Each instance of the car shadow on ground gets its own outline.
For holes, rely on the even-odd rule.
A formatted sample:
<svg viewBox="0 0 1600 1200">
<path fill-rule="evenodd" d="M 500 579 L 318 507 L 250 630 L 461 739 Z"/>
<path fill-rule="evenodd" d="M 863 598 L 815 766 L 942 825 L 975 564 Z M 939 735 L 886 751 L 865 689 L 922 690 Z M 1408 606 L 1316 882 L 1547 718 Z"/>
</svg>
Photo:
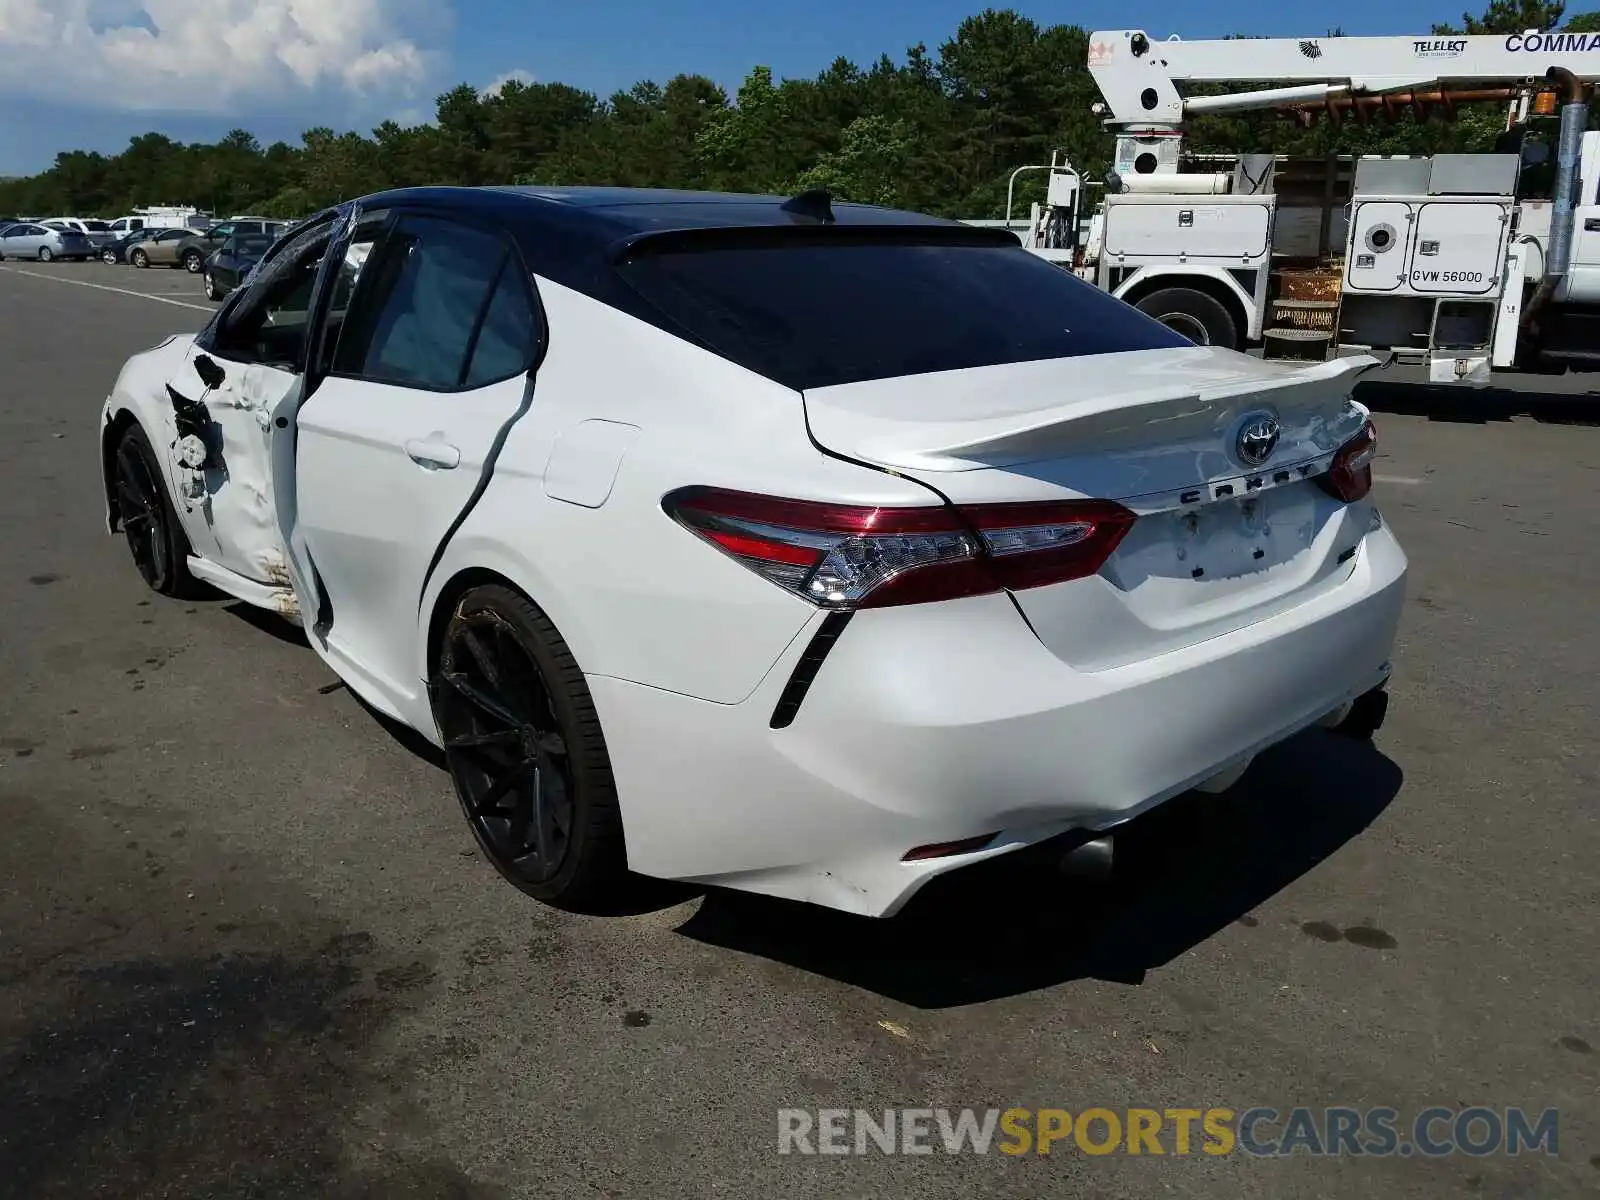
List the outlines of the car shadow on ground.
<svg viewBox="0 0 1600 1200">
<path fill-rule="evenodd" d="M 1391 381 L 1375 379 L 1360 382 L 1354 390 L 1354 398 L 1375 412 L 1422 417 L 1432 421 L 1477 424 L 1506 421 L 1525 415 L 1543 423 L 1569 425 L 1600 425 L 1600 392 L 1562 392 L 1538 390 L 1517 391 L 1498 387 L 1474 387 Z"/>
<path fill-rule="evenodd" d="M 1224 795 L 1184 794 L 1127 826 L 1117 837 L 1117 877 L 1108 883 L 1068 880 L 1059 873 L 1059 846 L 999 858 L 931 883 L 893 920 L 872 921 L 810 906 L 714 890 L 677 932 L 694 940 L 769 959 L 842 981 L 919 1008 L 934 1009 L 984 1002 L 1085 978 L 1132 984 L 1235 921 L 1251 924 L 1250 911 L 1315 867 L 1368 827 L 1396 796 L 1404 779 L 1400 768 L 1370 744 L 1314 729 L 1262 755 L 1241 782 Z"/>
<path fill-rule="evenodd" d="M 1068 879 L 1059 869 L 1061 853 L 1075 842 L 1070 836 L 933 880 L 894 919 L 870 920 L 816 906 L 720 889 L 639 878 L 589 915 L 621 917 L 659 911 L 703 897 L 701 905 L 675 931 L 687 938 L 831 977 L 916 1007 L 932 1009 L 978 1003 L 1086 978 L 1132 984 L 1237 920 L 1331 856 L 1373 822 L 1399 793 L 1403 772 L 1370 742 L 1312 729 L 1262 754 L 1242 780 L 1222 796 L 1186 793 L 1125 826 L 1116 836 L 1116 874 L 1112 881 Z M 350 692 L 351 699 L 402 749 L 445 772 L 443 751 Z M 236 602 L 225 610 L 272 637 L 306 647 L 303 629 L 273 614 Z M 346 690 L 335 680 L 324 691 Z"/>
</svg>

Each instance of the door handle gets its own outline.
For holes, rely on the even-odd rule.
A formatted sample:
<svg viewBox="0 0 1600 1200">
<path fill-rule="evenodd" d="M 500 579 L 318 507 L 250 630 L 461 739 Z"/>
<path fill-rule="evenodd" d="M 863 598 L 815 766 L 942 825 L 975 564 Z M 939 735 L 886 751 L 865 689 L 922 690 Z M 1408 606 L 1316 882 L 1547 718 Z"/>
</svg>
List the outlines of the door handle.
<svg viewBox="0 0 1600 1200">
<path fill-rule="evenodd" d="M 427 439 L 412 439 L 405 442 L 404 448 L 408 456 L 418 464 L 431 469 L 453 469 L 459 464 L 461 457 L 459 449 L 435 437 Z"/>
<path fill-rule="evenodd" d="M 1591 232 L 1600 232 L 1600 218 L 1587 218 L 1584 222 L 1584 230 Z"/>
</svg>

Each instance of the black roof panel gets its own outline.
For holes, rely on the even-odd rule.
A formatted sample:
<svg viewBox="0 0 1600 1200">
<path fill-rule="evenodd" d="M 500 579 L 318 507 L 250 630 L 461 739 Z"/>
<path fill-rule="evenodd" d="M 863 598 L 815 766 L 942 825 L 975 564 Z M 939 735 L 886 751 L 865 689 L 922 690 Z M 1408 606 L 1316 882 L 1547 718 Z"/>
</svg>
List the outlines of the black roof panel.
<svg viewBox="0 0 1600 1200">
<path fill-rule="evenodd" d="M 504 186 L 470 187 L 439 186 L 397 189 L 362 197 L 362 207 L 375 208 L 389 203 L 475 209 L 511 219 L 521 216 L 565 228 L 586 228 L 594 233 L 616 237 L 668 229 L 706 229 L 810 224 L 782 208 L 788 196 L 663 189 L 576 186 L 570 187 Z M 962 227 L 962 223 L 912 212 L 839 201 L 831 205 L 838 225 Z"/>
<path fill-rule="evenodd" d="M 558 284 L 706 346 L 705 342 L 626 282 L 619 272 L 619 259 L 643 253 L 756 244 L 774 246 L 914 241 L 1021 248 L 1014 234 L 912 212 L 841 201 L 830 203 L 834 221 L 826 224 L 784 207 L 790 196 L 617 187 L 433 186 L 395 189 L 361 197 L 355 203 L 368 211 L 390 208 L 487 221 L 502 228 L 516 243 L 525 267 L 534 277 Z M 300 228 L 347 207 L 348 202 L 297 225 L 282 236 L 286 241 Z"/>
</svg>

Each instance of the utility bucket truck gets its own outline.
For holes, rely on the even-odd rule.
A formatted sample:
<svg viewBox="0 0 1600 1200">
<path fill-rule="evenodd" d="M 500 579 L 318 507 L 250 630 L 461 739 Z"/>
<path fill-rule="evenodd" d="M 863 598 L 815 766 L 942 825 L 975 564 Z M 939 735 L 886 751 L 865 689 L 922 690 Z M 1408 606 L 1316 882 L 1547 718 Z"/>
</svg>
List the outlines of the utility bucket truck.
<svg viewBox="0 0 1600 1200">
<path fill-rule="evenodd" d="M 1600 365 L 1600 132 L 1586 131 L 1591 84 L 1600 74 L 1600 34 L 1541 32 L 1496 36 L 1157 41 L 1139 30 L 1093 33 L 1087 62 L 1104 100 L 1095 106 L 1117 143 L 1100 202 L 1083 203 L 1089 183 L 1062 157 L 1032 169 L 1050 173 L 1046 199 L 1024 220 L 1004 219 L 1027 245 L 1204 345 L 1259 346 L 1268 357 L 1308 359 L 1391 351 L 1397 360 L 1424 363 L 1432 381 L 1486 383 L 1497 369 L 1553 370 Z M 1475 101 L 1502 104 L 1508 116 L 1493 153 L 1292 160 L 1274 155 L 1204 156 L 1185 147 L 1186 120 L 1202 114 L 1273 110 L 1302 122 L 1371 118 L 1410 109 L 1422 117 Z M 1274 85 L 1241 92 L 1184 96 L 1178 86 L 1243 81 Z"/>
</svg>

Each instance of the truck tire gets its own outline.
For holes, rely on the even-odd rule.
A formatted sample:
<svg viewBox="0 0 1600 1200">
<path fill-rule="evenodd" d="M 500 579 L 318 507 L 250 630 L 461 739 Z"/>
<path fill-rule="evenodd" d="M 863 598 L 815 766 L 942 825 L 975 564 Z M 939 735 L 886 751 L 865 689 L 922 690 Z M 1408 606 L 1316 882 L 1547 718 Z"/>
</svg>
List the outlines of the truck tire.
<svg viewBox="0 0 1600 1200">
<path fill-rule="evenodd" d="M 1543 353 L 1542 340 L 1533 335 L 1525 332 L 1519 337 L 1515 355 L 1514 368 L 1517 372 L 1529 375 L 1552 376 L 1564 375 L 1568 369 L 1568 364 L 1558 359 L 1547 359 Z"/>
<path fill-rule="evenodd" d="M 1239 344 L 1237 326 L 1228 309 L 1212 296 L 1194 289 L 1175 287 L 1155 291 L 1137 301 L 1135 307 L 1197 344 L 1237 349 Z"/>
</svg>

